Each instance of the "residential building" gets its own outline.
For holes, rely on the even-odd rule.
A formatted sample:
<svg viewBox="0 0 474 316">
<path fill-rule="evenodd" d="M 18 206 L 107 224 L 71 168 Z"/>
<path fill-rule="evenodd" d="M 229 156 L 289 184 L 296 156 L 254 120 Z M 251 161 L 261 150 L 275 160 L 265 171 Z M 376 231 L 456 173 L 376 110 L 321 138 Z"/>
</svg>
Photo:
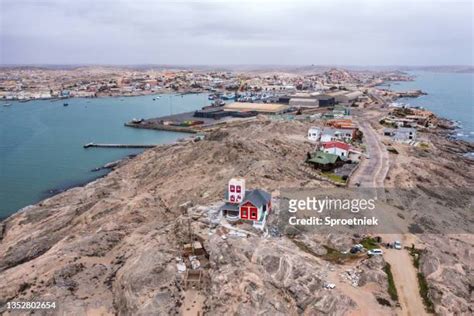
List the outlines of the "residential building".
<svg viewBox="0 0 474 316">
<path fill-rule="evenodd" d="M 387 136 L 391 137 L 394 141 L 401 142 L 406 142 L 415 141 L 417 136 L 416 133 L 416 129 L 414 128 L 407 128 L 401 127 L 399 128 L 394 129 L 392 128 L 388 128 L 384 129 L 384 135 Z"/>
<path fill-rule="evenodd" d="M 308 139 L 313 142 L 318 142 L 321 136 L 321 128 L 317 127 L 311 127 L 308 131 Z"/>
<path fill-rule="evenodd" d="M 261 189 L 247 190 L 245 188 L 245 180 L 241 178 L 232 178 L 229 182 L 225 198 L 226 202 L 220 209 L 228 221 L 236 221 L 240 220 L 251 221 L 255 227 L 263 229 L 268 215 L 271 211 L 272 206 L 271 203 L 271 194 Z"/>
<path fill-rule="evenodd" d="M 324 153 L 334 154 L 342 158 L 347 158 L 349 154 L 350 146 L 349 144 L 343 142 L 337 141 L 329 141 L 331 142 L 326 142 L 322 144 L 321 149 Z"/>
<path fill-rule="evenodd" d="M 323 151 L 317 151 L 312 154 L 308 154 L 308 158 L 306 162 L 314 166 L 314 167 L 323 171 L 328 171 L 332 170 L 341 165 L 345 163 L 344 162 L 343 159 L 339 156 L 335 154 L 327 153 Z"/>
<path fill-rule="evenodd" d="M 321 133 L 321 139 L 320 137 L 321 142 L 339 141 L 350 142 L 353 138 L 355 134 L 356 129 L 340 129 L 328 128 L 324 128 Z"/>
</svg>

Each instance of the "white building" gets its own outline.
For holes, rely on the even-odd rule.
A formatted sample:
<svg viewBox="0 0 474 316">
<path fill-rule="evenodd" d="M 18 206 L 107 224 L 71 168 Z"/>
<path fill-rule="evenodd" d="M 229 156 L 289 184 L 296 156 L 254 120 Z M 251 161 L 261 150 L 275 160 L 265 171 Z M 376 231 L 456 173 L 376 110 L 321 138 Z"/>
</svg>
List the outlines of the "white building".
<svg viewBox="0 0 474 316">
<path fill-rule="evenodd" d="M 321 129 L 317 127 L 311 127 L 308 131 L 308 139 L 313 142 L 318 142 L 321 136 Z"/>
<path fill-rule="evenodd" d="M 415 141 L 417 136 L 416 133 L 416 129 L 414 128 L 409 128 L 401 127 L 394 129 L 390 128 L 386 128 L 384 131 L 384 135 L 392 137 L 393 140 L 399 142 L 408 142 Z"/>
<path fill-rule="evenodd" d="M 346 142 L 350 142 L 352 139 L 354 135 L 354 130 L 352 129 L 343 129 L 325 128 L 321 133 L 321 142 L 342 141 Z"/>
<path fill-rule="evenodd" d="M 336 155 L 342 158 L 347 158 L 349 154 L 350 146 L 347 144 L 343 142 L 337 141 L 332 141 L 330 142 L 322 143 L 321 150 L 327 153 Z"/>
</svg>

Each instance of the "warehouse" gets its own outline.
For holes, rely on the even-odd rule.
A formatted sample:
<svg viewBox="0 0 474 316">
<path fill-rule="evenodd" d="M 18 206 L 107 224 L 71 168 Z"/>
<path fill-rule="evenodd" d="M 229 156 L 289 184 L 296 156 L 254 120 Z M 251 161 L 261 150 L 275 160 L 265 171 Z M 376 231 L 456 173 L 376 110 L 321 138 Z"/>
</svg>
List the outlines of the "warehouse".
<svg viewBox="0 0 474 316">
<path fill-rule="evenodd" d="M 311 98 L 291 98 L 289 101 L 289 105 L 293 107 L 306 107 L 311 108 L 318 107 L 319 105 L 319 100 Z"/>
<path fill-rule="evenodd" d="M 269 114 L 279 114 L 283 113 L 287 111 L 289 107 L 283 104 L 267 103 L 251 103 L 239 102 L 235 102 L 226 105 L 223 107 L 224 111 L 243 112 L 253 112 Z"/>
<path fill-rule="evenodd" d="M 321 95 L 315 95 L 314 98 L 318 100 L 319 107 L 332 107 L 336 104 L 335 99 L 335 98 L 329 95 L 323 94 L 319 94 Z"/>
</svg>

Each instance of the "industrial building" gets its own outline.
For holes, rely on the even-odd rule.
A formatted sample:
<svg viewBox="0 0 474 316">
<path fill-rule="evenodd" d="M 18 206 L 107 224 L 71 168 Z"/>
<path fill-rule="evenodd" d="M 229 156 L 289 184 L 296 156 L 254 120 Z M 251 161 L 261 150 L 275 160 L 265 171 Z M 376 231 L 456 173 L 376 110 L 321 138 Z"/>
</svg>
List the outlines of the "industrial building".
<svg viewBox="0 0 474 316">
<path fill-rule="evenodd" d="M 289 101 L 289 105 L 292 107 L 304 107 L 311 108 L 318 107 L 319 105 L 319 100 L 312 98 L 291 98 Z"/>
<path fill-rule="evenodd" d="M 288 110 L 288 106 L 283 104 L 269 103 L 252 103 L 238 102 L 234 102 L 223 106 L 223 111 L 240 112 L 253 112 L 269 114 L 279 114 L 284 113 Z"/>
</svg>

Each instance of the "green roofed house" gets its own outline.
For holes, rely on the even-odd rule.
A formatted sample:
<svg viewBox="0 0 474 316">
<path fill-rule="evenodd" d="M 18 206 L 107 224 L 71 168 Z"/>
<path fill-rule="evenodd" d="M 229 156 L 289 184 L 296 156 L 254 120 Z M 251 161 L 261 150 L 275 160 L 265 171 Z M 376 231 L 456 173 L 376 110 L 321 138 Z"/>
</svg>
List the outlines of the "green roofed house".
<svg viewBox="0 0 474 316">
<path fill-rule="evenodd" d="M 339 155 L 332 154 L 321 151 L 317 151 L 311 154 L 308 154 L 308 158 L 306 162 L 312 165 L 316 168 L 326 171 L 332 170 L 337 167 L 343 164 L 344 164 L 344 162 Z"/>
</svg>

